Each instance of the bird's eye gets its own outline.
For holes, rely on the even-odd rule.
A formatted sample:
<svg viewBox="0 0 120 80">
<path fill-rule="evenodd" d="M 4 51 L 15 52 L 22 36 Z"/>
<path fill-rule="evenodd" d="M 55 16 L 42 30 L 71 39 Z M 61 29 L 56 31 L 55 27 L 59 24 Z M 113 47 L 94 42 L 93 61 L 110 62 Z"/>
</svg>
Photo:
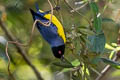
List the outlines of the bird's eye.
<svg viewBox="0 0 120 80">
<path fill-rule="evenodd" d="M 62 54 L 62 52 L 60 51 L 57 52 L 60 54 Z"/>
</svg>

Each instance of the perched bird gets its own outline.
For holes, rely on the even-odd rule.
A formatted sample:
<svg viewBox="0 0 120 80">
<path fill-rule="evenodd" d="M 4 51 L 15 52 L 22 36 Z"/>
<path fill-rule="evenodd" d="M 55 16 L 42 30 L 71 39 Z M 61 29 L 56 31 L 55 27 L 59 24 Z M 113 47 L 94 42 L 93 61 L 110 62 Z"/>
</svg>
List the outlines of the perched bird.
<svg viewBox="0 0 120 80">
<path fill-rule="evenodd" d="M 53 53 L 56 58 L 62 58 L 64 54 L 65 48 L 66 39 L 63 27 L 59 20 L 58 20 L 53 14 L 52 19 L 50 26 L 47 27 L 38 22 L 36 24 L 37 27 L 42 36 L 50 45 Z M 49 12 L 51 11 L 47 11 L 45 12 L 39 9 L 38 5 L 36 5 L 37 12 L 34 12 L 31 8 L 30 10 L 32 14 L 34 21 L 37 20 L 39 20 L 44 23 L 49 21 L 51 17 L 51 14 Z"/>
</svg>

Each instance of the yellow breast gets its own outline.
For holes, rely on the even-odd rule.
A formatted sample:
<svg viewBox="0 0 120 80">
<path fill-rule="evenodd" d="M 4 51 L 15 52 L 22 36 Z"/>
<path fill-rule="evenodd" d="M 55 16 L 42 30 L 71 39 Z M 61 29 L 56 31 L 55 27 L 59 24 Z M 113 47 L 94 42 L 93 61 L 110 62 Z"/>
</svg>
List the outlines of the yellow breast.
<svg viewBox="0 0 120 80">
<path fill-rule="evenodd" d="M 66 43 L 66 37 L 65 36 L 63 27 L 59 20 L 53 15 L 52 18 L 52 23 L 57 27 L 59 36 L 64 40 L 64 43 Z M 47 14 L 43 16 L 45 17 L 45 18 L 49 20 L 50 20 L 51 16 L 51 14 Z M 41 10 L 40 11 L 41 13 Z"/>
</svg>

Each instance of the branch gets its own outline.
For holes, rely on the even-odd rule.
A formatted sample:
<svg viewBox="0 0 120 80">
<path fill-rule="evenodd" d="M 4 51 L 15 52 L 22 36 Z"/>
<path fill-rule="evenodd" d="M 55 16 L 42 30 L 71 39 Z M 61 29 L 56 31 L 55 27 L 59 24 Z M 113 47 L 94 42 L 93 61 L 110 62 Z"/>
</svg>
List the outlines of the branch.
<svg viewBox="0 0 120 80">
<path fill-rule="evenodd" d="M 33 65 L 27 56 L 26 53 L 22 48 L 23 47 L 18 46 L 20 45 L 15 44 L 15 46 L 18 51 L 28 65 L 31 67 L 35 74 L 38 80 L 43 80 L 43 77 L 42 79 L 41 75 L 34 65 Z M 10 40 L 11 41 L 16 41 L 17 39 L 13 36 L 11 32 L 7 30 L 6 26 L 0 19 L 0 25 L 2 29 L 5 33 L 6 35 Z"/>
<path fill-rule="evenodd" d="M 70 11 L 70 12 L 74 12 L 79 10 L 86 6 L 88 3 L 87 1 L 86 3 L 79 7 L 75 8 L 75 9 Z"/>
</svg>

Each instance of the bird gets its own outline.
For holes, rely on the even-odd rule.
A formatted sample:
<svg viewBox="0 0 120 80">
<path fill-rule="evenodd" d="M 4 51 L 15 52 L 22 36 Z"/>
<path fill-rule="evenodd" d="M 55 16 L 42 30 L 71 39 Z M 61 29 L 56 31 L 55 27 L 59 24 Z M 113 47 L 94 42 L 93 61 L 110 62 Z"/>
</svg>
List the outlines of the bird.
<svg viewBox="0 0 120 80">
<path fill-rule="evenodd" d="M 36 23 L 36 26 L 43 38 L 44 39 L 47 41 L 51 48 L 53 55 L 57 58 L 62 58 L 64 57 L 65 47 L 66 42 L 66 38 L 63 26 L 60 22 L 56 17 L 55 15 L 52 15 L 52 18 L 50 26 L 47 26 L 43 25 L 39 22 Z M 34 10 L 30 9 L 30 11 L 32 15 L 34 21 L 37 20 L 39 20 L 44 23 L 50 21 L 51 17 L 50 10 L 48 11 L 44 11 L 40 10 L 38 4 L 36 4 L 36 13 Z"/>
</svg>

